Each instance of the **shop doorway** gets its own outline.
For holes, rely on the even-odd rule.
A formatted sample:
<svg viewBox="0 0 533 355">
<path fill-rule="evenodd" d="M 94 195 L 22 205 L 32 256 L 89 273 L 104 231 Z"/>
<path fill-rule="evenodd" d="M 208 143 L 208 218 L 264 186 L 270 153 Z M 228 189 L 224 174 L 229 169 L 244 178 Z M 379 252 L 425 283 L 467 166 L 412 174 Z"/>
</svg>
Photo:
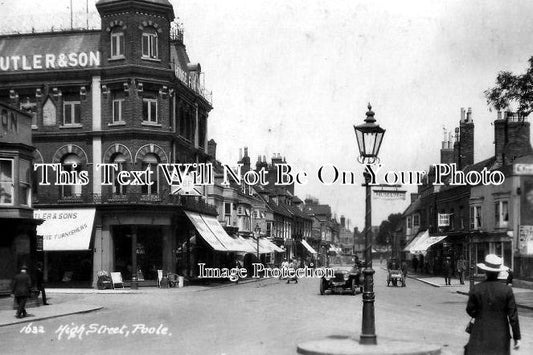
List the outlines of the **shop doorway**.
<svg viewBox="0 0 533 355">
<path fill-rule="evenodd" d="M 137 276 L 139 281 L 153 280 L 157 280 L 157 270 L 162 269 L 163 259 L 163 232 L 161 227 L 153 226 L 137 226 L 137 248 L 136 252 L 137 258 Z M 133 230 L 132 226 L 113 226 L 112 228 L 114 247 L 114 271 L 121 272 L 124 280 L 131 280 L 132 276 L 132 238 Z"/>
</svg>

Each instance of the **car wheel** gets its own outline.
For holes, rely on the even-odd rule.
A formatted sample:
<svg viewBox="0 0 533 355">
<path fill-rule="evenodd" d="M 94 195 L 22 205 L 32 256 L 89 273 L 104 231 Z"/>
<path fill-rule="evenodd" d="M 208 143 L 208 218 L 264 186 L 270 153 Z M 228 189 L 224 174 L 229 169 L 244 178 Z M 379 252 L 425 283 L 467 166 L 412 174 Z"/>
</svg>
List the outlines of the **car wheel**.
<svg viewBox="0 0 533 355">
<path fill-rule="evenodd" d="M 397 286 L 397 281 L 398 280 L 394 279 L 392 281 L 393 286 L 397 287 L 395 286 Z"/>
<path fill-rule="evenodd" d="M 320 285 L 320 294 L 323 295 L 325 294 L 325 281 L 323 280 L 321 280 Z"/>
</svg>

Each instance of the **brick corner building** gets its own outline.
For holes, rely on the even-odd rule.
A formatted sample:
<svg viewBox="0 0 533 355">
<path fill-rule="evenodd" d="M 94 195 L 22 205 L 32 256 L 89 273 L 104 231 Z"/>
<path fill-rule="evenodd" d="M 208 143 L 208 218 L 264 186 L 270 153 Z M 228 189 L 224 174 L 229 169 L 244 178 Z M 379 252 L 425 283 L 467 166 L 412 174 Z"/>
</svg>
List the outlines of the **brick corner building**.
<svg viewBox="0 0 533 355">
<path fill-rule="evenodd" d="M 211 95 L 203 88 L 201 65 L 190 63 L 183 41 L 183 30 L 173 21 L 175 16 L 172 6 L 167 0 L 101 0 L 95 3 L 101 19 L 101 30 L 77 30 L 0 36 L 0 102 L 8 103 L 31 114 L 33 142 L 37 149 L 34 153 L 34 164 L 57 164 L 56 170 L 39 168 L 34 177 L 34 204 L 36 215 L 45 221 L 38 231 L 44 238 L 45 277 L 52 283 L 66 285 L 96 285 L 98 270 L 120 271 L 126 280 L 135 275 L 141 280 L 155 280 L 158 276 L 157 270 L 176 272 L 176 249 L 195 231 L 185 211 L 215 216 L 217 211 L 204 203 L 202 198 L 185 198 L 171 194 L 170 188 L 156 165 L 162 163 L 208 163 L 207 119 L 211 108 Z M 152 185 L 119 184 L 116 178 L 121 171 L 148 171 L 141 180 Z M 104 180 L 100 164 L 115 164 L 109 185 Z"/>
</svg>

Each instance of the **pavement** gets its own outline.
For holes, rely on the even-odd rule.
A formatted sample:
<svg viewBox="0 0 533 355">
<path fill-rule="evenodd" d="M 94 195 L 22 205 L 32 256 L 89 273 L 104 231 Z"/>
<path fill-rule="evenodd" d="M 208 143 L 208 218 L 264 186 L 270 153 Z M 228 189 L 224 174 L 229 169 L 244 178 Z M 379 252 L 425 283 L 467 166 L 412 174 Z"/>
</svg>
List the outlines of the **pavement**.
<svg viewBox="0 0 533 355">
<path fill-rule="evenodd" d="M 425 283 L 434 287 L 441 287 L 449 289 L 459 294 L 468 296 L 469 292 L 469 281 L 465 279 L 465 283 L 461 285 L 458 279 L 451 279 L 451 285 L 445 285 L 443 277 L 436 277 L 424 275 L 412 274 L 407 278 L 415 279 L 421 282 Z M 516 287 L 512 287 L 515 296 L 515 300 L 518 307 L 533 310 L 533 290 L 524 288 Z"/>
<path fill-rule="evenodd" d="M 128 294 L 167 295 L 205 291 L 217 288 L 231 287 L 260 281 L 260 279 L 241 280 L 238 284 L 232 283 L 213 283 L 207 286 L 199 285 L 193 285 L 181 288 L 166 288 L 148 287 L 136 289 L 124 288 L 109 289 L 103 290 L 88 288 L 47 288 L 46 291 L 49 305 L 42 305 L 40 296 L 38 300 L 29 300 L 26 307 L 28 312 L 28 316 L 24 318 L 15 318 L 14 299 L 11 297 L 0 297 L 0 327 L 25 323 L 32 323 L 38 321 L 54 318 L 97 311 L 105 308 L 100 305 L 94 305 L 76 302 L 63 301 L 65 295 L 119 295 Z"/>
</svg>

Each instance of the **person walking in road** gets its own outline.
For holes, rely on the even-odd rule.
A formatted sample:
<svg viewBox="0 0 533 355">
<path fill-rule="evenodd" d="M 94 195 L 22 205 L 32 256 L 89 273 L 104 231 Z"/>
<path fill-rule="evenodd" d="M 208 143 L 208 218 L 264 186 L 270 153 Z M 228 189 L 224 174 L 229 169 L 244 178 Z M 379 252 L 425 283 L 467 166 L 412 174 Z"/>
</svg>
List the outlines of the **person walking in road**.
<svg viewBox="0 0 533 355">
<path fill-rule="evenodd" d="M 443 266 L 443 267 L 445 282 L 446 285 L 451 285 L 451 279 L 453 272 L 453 267 L 451 262 L 451 258 L 448 256 L 445 260 Z"/>
<path fill-rule="evenodd" d="M 408 261 L 404 260 L 401 262 L 402 280 L 402 287 L 406 287 L 406 282 L 408 270 L 407 262 Z"/>
<path fill-rule="evenodd" d="M 48 305 L 46 295 L 44 281 L 43 266 L 41 262 L 37 262 L 36 279 L 36 285 L 37 289 L 41 292 L 42 297 L 43 305 Z"/>
<path fill-rule="evenodd" d="M 457 270 L 461 286 L 462 285 L 464 285 L 464 278 L 467 267 L 466 262 L 466 261 L 461 254 L 456 264 L 456 270 Z"/>
<path fill-rule="evenodd" d="M 15 276 L 12 283 L 12 294 L 14 295 L 17 305 L 17 309 L 16 318 L 22 318 L 27 316 L 27 313 L 25 307 L 27 300 L 31 293 L 31 279 L 27 272 L 27 265 L 22 265 L 20 273 Z"/>
<path fill-rule="evenodd" d="M 469 340 L 465 348 L 465 354 L 474 355 L 480 354 L 485 355 L 496 354 L 501 355 L 510 354 L 510 341 L 511 337 L 509 326 L 512 330 L 515 350 L 519 348 L 521 337 L 517 308 L 512 288 L 498 281 L 499 272 L 506 270 L 501 258 L 494 254 L 487 254 L 484 262 L 476 265 L 486 273 L 486 280 L 474 286 L 469 295 L 466 311 L 474 320 Z"/>
</svg>

